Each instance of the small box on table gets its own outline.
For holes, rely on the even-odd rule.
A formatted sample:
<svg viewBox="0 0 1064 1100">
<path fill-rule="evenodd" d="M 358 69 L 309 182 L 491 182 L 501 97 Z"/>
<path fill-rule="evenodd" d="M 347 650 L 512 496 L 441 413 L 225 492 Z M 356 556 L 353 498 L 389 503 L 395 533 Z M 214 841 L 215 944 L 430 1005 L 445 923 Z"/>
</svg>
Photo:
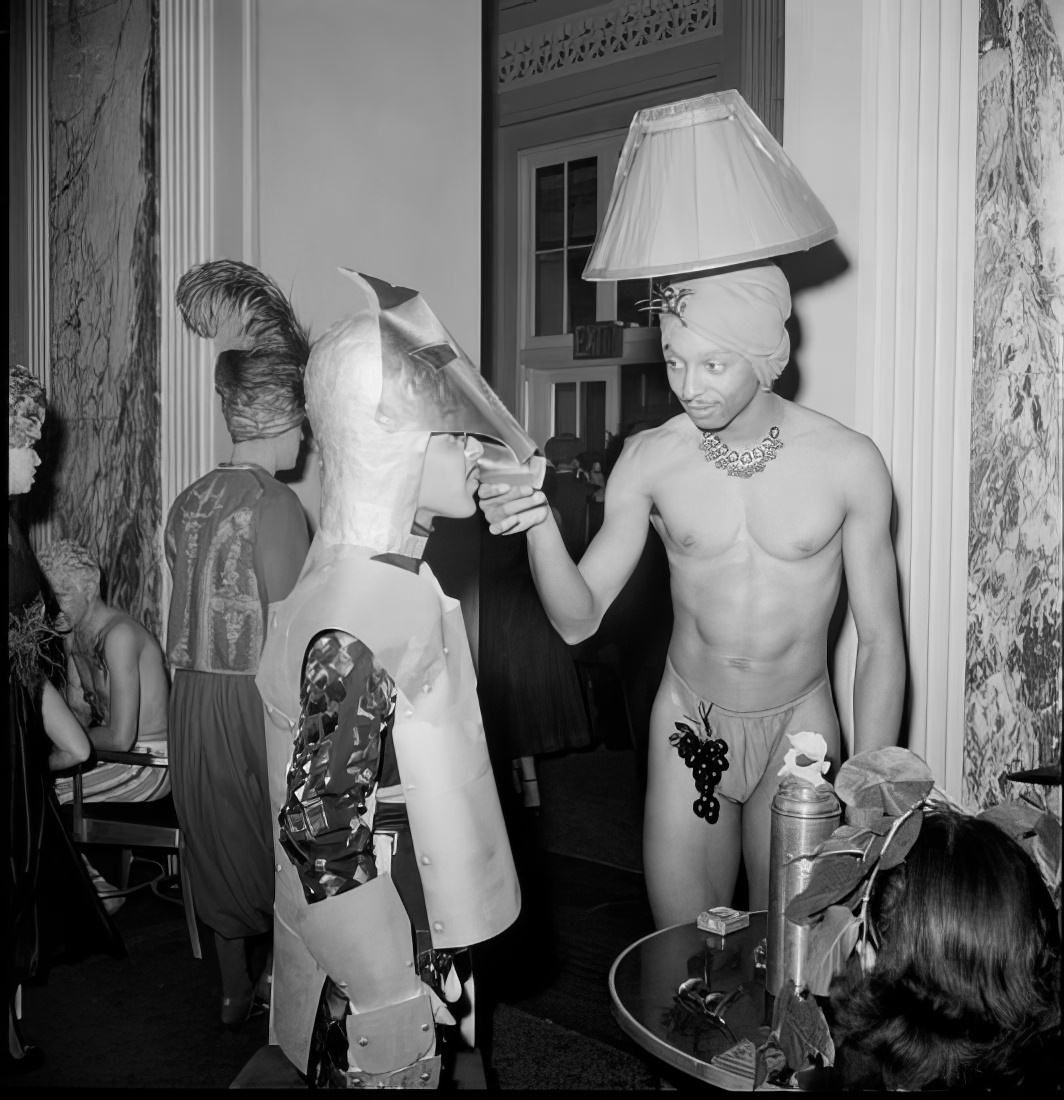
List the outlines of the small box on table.
<svg viewBox="0 0 1064 1100">
<path fill-rule="evenodd" d="M 702 912 L 698 915 L 696 923 L 699 930 L 710 932 L 719 935 L 725 935 L 729 933 L 749 926 L 750 918 L 749 912 L 741 911 L 726 907 L 716 907 Z"/>
</svg>

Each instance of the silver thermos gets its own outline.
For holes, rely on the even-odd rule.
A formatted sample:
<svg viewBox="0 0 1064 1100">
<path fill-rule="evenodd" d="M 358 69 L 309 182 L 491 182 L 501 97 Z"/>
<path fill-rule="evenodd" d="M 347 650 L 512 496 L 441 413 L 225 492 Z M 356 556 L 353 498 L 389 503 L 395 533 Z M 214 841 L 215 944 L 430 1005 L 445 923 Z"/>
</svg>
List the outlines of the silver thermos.
<svg viewBox="0 0 1064 1100">
<path fill-rule="evenodd" d="M 767 937 L 766 991 L 776 997 L 788 978 L 794 979 L 796 989 L 801 990 L 808 929 L 785 919 L 784 908 L 807 884 L 812 872 L 812 862 L 807 857 L 792 862 L 793 857 L 809 854 L 840 825 L 841 807 L 832 787 L 826 783 L 816 786 L 799 778 L 788 776 L 781 781 L 771 807 L 770 866 Z"/>
</svg>

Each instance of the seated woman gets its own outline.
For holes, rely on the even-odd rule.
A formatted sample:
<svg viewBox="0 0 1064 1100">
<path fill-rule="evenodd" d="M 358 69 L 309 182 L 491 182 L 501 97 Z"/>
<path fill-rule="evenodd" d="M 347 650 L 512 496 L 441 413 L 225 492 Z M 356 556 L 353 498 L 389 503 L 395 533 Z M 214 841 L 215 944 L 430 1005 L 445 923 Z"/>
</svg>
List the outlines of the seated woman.
<svg viewBox="0 0 1064 1100">
<path fill-rule="evenodd" d="M 829 1020 L 837 1052 L 836 1071 L 844 1088 L 883 1088 L 899 1090 L 1015 1088 L 1022 1085 L 1060 1087 L 1055 1053 L 1060 1040 L 1060 939 L 1058 914 L 1034 862 L 1016 842 L 991 822 L 938 808 L 925 817 L 919 837 L 903 863 L 878 875 L 869 910 L 874 948 L 862 959 L 853 956 L 845 973 L 832 982 Z"/>
<path fill-rule="evenodd" d="M 97 749 L 146 752 L 166 757 L 169 686 L 160 644 L 142 624 L 123 611 L 107 604 L 101 597 L 101 567 L 84 546 L 66 538 L 46 546 L 37 557 L 70 629 L 63 640 L 68 661 L 68 703 L 87 729 L 88 737 Z M 82 775 L 85 801 L 141 802 L 161 798 L 169 792 L 169 770 L 164 768 L 104 762 Z M 56 794 L 61 805 L 73 799 L 73 779 L 62 776 L 56 780 Z"/>
</svg>

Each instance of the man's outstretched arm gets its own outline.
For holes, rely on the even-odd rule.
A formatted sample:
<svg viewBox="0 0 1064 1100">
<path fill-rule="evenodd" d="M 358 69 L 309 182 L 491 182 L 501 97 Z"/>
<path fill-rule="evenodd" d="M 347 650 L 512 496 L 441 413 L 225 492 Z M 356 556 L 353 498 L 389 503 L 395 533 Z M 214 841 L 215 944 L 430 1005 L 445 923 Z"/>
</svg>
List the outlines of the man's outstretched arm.
<svg viewBox="0 0 1064 1100">
<path fill-rule="evenodd" d="M 890 477 L 881 456 L 872 441 L 862 438 L 849 467 L 848 507 L 843 526 L 843 558 L 849 601 L 857 632 L 858 644 L 854 687 L 854 753 L 896 744 L 899 736 L 907 676 L 906 657 L 898 593 L 897 567 L 890 531 L 893 491 Z"/>
<path fill-rule="evenodd" d="M 627 444 L 606 486 L 603 523 L 577 565 L 571 558 L 543 493 L 526 487 L 512 489 L 487 483 L 480 488 L 480 504 L 493 535 L 500 536 L 526 531 L 531 572 L 546 614 L 562 638 L 571 645 L 595 633 L 603 616 L 635 568 L 646 542 L 651 502 L 641 483 L 638 467 Z"/>
</svg>

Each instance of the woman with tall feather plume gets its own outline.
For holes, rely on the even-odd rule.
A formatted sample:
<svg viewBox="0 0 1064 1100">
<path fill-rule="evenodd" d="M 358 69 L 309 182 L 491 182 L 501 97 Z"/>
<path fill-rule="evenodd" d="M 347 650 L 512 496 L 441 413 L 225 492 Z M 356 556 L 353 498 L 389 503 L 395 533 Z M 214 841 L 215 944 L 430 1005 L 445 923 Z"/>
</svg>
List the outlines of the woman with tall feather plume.
<svg viewBox="0 0 1064 1100">
<path fill-rule="evenodd" d="M 308 335 L 279 286 L 252 266 L 229 259 L 198 264 L 181 278 L 175 298 L 187 328 L 216 342 L 215 386 L 233 445 L 231 457 L 184 490 L 171 507 L 165 530 L 165 550 L 173 581 L 167 636 L 167 654 L 173 678 L 169 717 L 173 797 L 185 840 L 194 898 L 199 917 L 213 930 L 223 990 L 222 1026 L 237 1027 L 249 1017 L 266 989 L 274 887 L 272 842 L 262 703 L 254 681 L 264 640 L 268 605 L 287 596 L 300 572 L 310 543 L 306 521 L 298 496 L 273 475 L 297 465 L 305 420 L 303 375 L 310 348 Z"/>
</svg>

